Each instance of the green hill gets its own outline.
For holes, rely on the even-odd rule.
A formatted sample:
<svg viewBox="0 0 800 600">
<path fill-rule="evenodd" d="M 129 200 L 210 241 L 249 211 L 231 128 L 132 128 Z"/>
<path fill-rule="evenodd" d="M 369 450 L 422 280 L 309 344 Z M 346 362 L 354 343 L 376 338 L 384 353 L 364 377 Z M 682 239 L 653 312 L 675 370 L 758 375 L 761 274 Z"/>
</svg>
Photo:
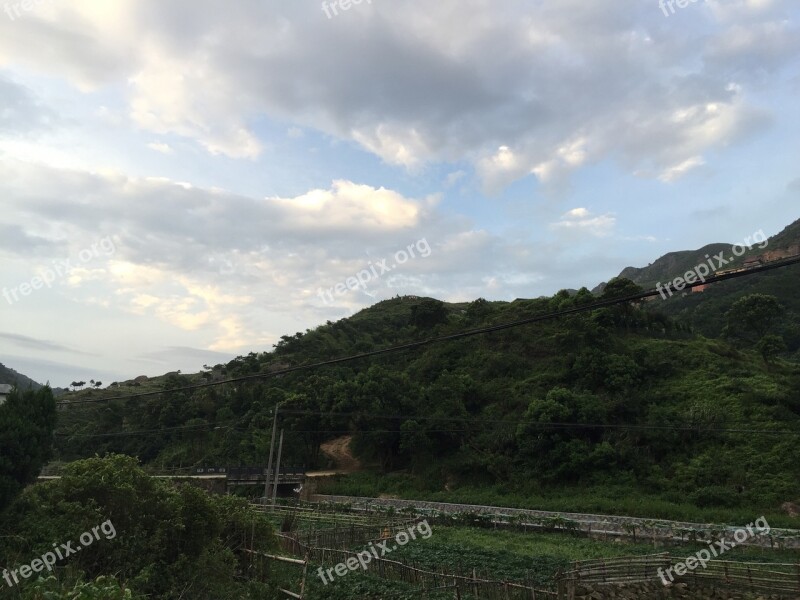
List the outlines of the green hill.
<svg viewBox="0 0 800 600">
<path fill-rule="evenodd" d="M 353 450 L 365 463 L 376 465 L 375 493 L 394 481 L 416 494 L 463 498 L 465 491 L 529 497 L 562 493 L 566 506 L 635 512 L 674 514 L 680 504 L 715 510 L 776 512 L 782 503 L 800 498 L 800 368 L 789 363 L 766 364 L 754 351 L 695 336 L 684 323 L 652 311 L 625 305 L 466 339 L 435 344 L 401 353 L 257 381 L 184 392 L 169 389 L 214 378 L 244 376 L 551 312 L 592 302 L 594 297 L 584 288 L 572 297 L 565 291 L 549 299 L 445 304 L 429 298 L 397 298 L 379 303 L 347 319 L 283 338 L 273 352 L 245 356 L 201 374 L 148 381 L 148 389 L 165 389 L 163 395 L 61 411 L 58 452 L 62 461 L 112 450 L 138 456 L 151 466 L 168 467 L 208 464 L 263 464 L 268 451 L 271 410 L 280 402 L 286 436 L 284 462 L 326 468 L 318 445 L 347 433 L 353 435 Z M 68 394 L 70 399 L 134 393 L 142 388 L 120 386 L 115 389 Z M 379 473 L 396 473 L 386 480 Z"/>
<path fill-rule="evenodd" d="M 0 384 L 7 384 L 14 385 L 20 389 L 23 390 L 31 389 L 35 391 L 43 387 L 43 385 L 24 375 L 0 363 Z M 55 388 L 53 391 L 54 395 L 58 395 L 66 391 L 66 390 L 59 388 Z"/>
<path fill-rule="evenodd" d="M 284 463 L 329 468 L 320 444 L 350 434 L 354 453 L 373 470 L 341 481 L 330 490 L 544 506 L 561 510 L 589 510 L 684 518 L 744 518 L 754 512 L 775 515 L 784 503 L 800 501 L 800 366 L 790 360 L 800 352 L 800 265 L 711 285 L 706 291 L 634 305 L 620 305 L 477 336 L 444 341 L 394 353 L 266 378 L 189 390 L 185 386 L 261 374 L 583 306 L 598 300 L 587 288 L 530 300 L 447 304 L 432 298 L 398 297 L 378 303 L 346 319 L 282 337 L 271 352 L 253 353 L 196 374 L 143 378 L 66 395 L 57 435 L 57 458 L 67 461 L 107 451 L 135 455 L 153 469 L 219 464 L 265 464 L 274 407 L 279 406 L 285 434 Z M 730 248 L 717 243 L 692 252 L 672 252 L 644 269 L 627 269 L 622 273 L 647 284 L 680 276 L 710 255 Z M 775 296 L 763 300 L 781 314 L 770 323 L 732 312 L 738 299 L 755 294 Z M 747 340 L 721 337 L 726 327 L 750 323 L 772 350 Z M 769 251 L 781 250 L 800 240 L 800 221 L 769 240 Z M 620 279 L 602 293 L 608 296 L 637 290 L 634 283 Z M 103 400 L 137 393 L 164 392 L 130 400 Z M 72 400 L 100 401 L 70 407 Z"/>
<path fill-rule="evenodd" d="M 800 296 L 797 292 L 800 278 L 800 264 L 791 267 L 732 281 L 721 282 L 708 287 L 701 293 L 683 293 L 674 295 L 664 300 L 658 298 L 647 306 L 648 310 L 671 316 L 690 327 L 695 332 L 711 338 L 716 338 L 722 335 L 725 324 L 725 314 L 738 299 L 751 294 L 765 294 L 775 296 L 788 311 L 778 331 L 787 344 L 788 351 L 785 357 L 800 361 Z M 707 261 L 707 256 L 715 256 L 722 252 L 726 258 L 731 258 L 731 244 L 712 244 L 693 251 L 672 252 L 663 256 L 647 267 L 641 268 L 628 267 L 621 272 L 619 277 L 629 279 L 645 288 L 654 288 L 658 283 L 665 284 L 681 276 Z M 747 259 L 753 257 L 772 258 L 775 252 L 784 252 L 800 244 L 800 219 L 768 239 L 768 244 L 762 248 L 763 244 L 754 244 L 751 249 L 722 268 L 727 269 L 739 267 Z M 602 291 L 605 284 L 601 284 L 595 291 Z"/>
</svg>

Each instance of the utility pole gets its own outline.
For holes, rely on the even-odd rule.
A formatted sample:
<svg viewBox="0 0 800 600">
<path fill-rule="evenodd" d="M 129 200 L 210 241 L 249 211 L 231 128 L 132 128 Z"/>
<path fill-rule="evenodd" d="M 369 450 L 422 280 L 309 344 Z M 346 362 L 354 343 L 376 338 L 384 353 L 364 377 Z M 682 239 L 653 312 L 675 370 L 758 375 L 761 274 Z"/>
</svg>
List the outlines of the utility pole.
<svg viewBox="0 0 800 600">
<path fill-rule="evenodd" d="M 284 433 L 282 428 L 280 434 L 280 439 L 276 464 L 275 473 L 272 501 L 272 506 L 274 511 L 276 503 L 277 492 L 279 475 L 283 441 Z"/>
<path fill-rule="evenodd" d="M 269 457 L 266 474 L 266 478 L 264 496 L 264 504 L 266 507 L 269 497 L 269 487 L 271 475 L 273 456 L 276 434 L 278 411 L 278 407 L 276 404 L 274 415 Z"/>
</svg>

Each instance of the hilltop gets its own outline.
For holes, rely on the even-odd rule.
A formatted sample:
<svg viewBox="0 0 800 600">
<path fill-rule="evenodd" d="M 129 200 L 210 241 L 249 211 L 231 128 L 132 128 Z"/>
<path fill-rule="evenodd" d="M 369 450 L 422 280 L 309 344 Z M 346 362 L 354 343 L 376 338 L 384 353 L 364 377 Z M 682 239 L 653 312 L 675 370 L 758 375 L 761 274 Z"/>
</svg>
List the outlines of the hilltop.
<svg viewBox="0 0 800 600">
<path fill-rule="evenodd" d="M 35 391 L 45 386 L 36 381 L 20 373 L 15 370 L 0 363 L 0 384 L 8 384 L 13 385 L 22 390 L 31 389 Z M 58 387 L 52 390 L 55 396 L 63 393 L 67 390 Z"/>
<path fill-rule="evenodd" d="M 788 355 L 800 362 L 800 295 L 798 288 L 800 277 L 800 265 L 790 267 L 731 281 L 721 282 L 710 286 L 700 292 L 676 294 L 664 301 L 659 298 L 647 305 L 647 309 L 673 317 L 690 327 L 694 331 L 707 337 L 714 338 L 721 336 L 725 325 L 725 313 L 736 300 L 751 294 L 765 294 L 775 296 L 788 311 L 787 317 L 779 330 L 789 349 Z M 653 288 L 659 283 L 665 284 L 706 262 L 708 256 L 715 256 L 722 252 L 726 258 L 731 258 L 731 244 L 710 244 L 696 250 L 672 252 L 661 257 L 646 267 L 640 268 L 628 267 L 622 270 L 619 277 L 628 279 L 645 288 Z M 740 257 L 736 258 L 722 268 L 727 269 L 740 267 L 747 259 L 758 258 L 769 260 L 779 258 L 790 251 L 797 252 L 800 244 L 800 219 L 768 239 L 767 244 L 756 244 Z M 604 282 L 593 291 L 599 294 L 604 288 Z"/>
</svg>

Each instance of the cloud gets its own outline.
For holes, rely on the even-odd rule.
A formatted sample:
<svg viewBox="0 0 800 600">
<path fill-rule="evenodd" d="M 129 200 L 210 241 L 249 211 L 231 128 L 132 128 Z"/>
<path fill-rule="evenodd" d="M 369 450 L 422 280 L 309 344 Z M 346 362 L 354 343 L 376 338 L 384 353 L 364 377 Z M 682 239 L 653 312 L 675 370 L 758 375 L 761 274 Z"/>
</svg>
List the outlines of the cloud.
<svg viewBox="0 0 800 600">
<path fill-rule="evenodd" d="M 660 180 L 666 183 L 672 182 L 684 176 L 685 174 L 694 169 L 705 164 L 705 160 L 701 156 L 697 156 L 688 159 L 663 171 L 659 176 Z"/>
<path fill-rule="evenodd" d="M 348 315 L 368 304 L 400 294 L 426 295 L 461 301 L 483 296 L 507 298 L 528 297 L 553 277 L 561 277 L 562 265 L 553 259 L 568 242 L 540 243 L 533 249 L 528 240 L 488 233 L 457 214 L 439 213 L 436 197 L 413 199 L 390 189 L 342 180 L 292 196 L 254 197 L 181 184 L 162 178 L 136 178 L 114 173 L 91 173 L 10 161 L 0 162 L 0 189 L 9 219 L 67 232 L 70 250 L 88 247 L 100 237 L 114 231 L 115 253 L 77 273 L 73 285 L 58 292 L 69 294 L 70 304 L 82 303 L 93 310 L 114 311 L 143 324 L 157 321 L 165 336 L 202 342 L 207 349 L 228 354 L 270 347 L 280 335 L 332 317 Z M 369 284 L 369 296 L 355 292 L 338 296 L 333 306 L 323 303 L 318 293 L 342 281 L 424 238 L 433 250 L 429 257 L 412 260 Z M 566 226 L 599 235 L 613 228 L 614 219 L 577 210 L 565 215 Z"/>
<path fill-rule="evenodd" d="M 302 128 L 296 127 L 289 127 L 286 134 L 290 139 L 302 139 L 304 136 L 304 132 Z"/>
<path fill-rule="evenodd" d="M 63 241 L 54 240 L 29 233 L 19 225 L 0 223 L 0 250 L 4 250 L 9 253 L 27 256 L 34 255 L 47 254 L 65 249 L 66 245 Z"/>
<path fill-rule="evenodd" d="M 616 224 L 616 218 L 610 214 L 594 216 L 590 211 L 585 208 L 576 208 L 569 211 L 561 217 L 560 221 L 551 224 L 551 229 L 565 231 L 575 231 L 588 234 L 599 237 L 605 237 L 610 235 Z"/>
<path fill-rule="evenodd" d="M 178 346 L 171 346 L 161 350 L 146 353 L 139 356 L 141 360 L 157 362 L 157 363 L 170 366 L 179 363 L 193 362 L 198 365 L 207 364 L 214 365 L 232 360 L 235 356 L 229 353 L 215 352 L 210 350 Z"/>
<path fill-rule="evenodd" d="M 157 152 L 164 154 L 172 154 L 173 150 L 170 145 L 165 143 L 159 142 L 152 142 L 147 144 L 147 147 Z"/>
<path fill-rule="evenodd" d="M 53 14 L 0 25 L 0 62 L 5 55 L 48 74 L 58 74 L 88 88 L 114 83 L 127 85 L 130 119 L 146 131 L 192 138 L 210 153 L 249 160 L 259 157 L 266 147 L 255 123 L 264 117 L 291 123 L 288 132 L 312 129 L 354 143 L 392 165 L 417 170 L 433 162 L 468 161 L 479 171 L 487 190 L 496 191 L 530 174 L 547 185 L 557 185 L 585 165 L 609 159 L 648 177 L 676 177 L 674 168 L 707 158 L 710 153 L 769 126 L 769 115 L 750 102 L 747 90 L 764 84 L 760 65 L 777 71 L 797 54 L 800 37 L 788 18 L 791 2 L 742 0 L 730 8 L 712 1 L 710 10 L 697 10 L 695 26 L 678 27 L 665 21 L 661 12 L 637 0 L 622 0 L 606 6 L 581 0 L 548 0 L 533 5 L 523 0 L 511 0 L 500 9 L 485 0 L 427 2 L 411 0 L 400 6 L 376 5 L 330 22 L 316 6 L 243 0 L 235 9 L 206 0 L 177 0 L 168 5 L 154 0 L 121 0 L 101 11 L 90 1 L 58 5 Z"/>
<path fill-rule="evenodd" d="M 444 183 L 445 187 L 450 188 L 456 185 L 457 183 L 465 178 L 467 174 L 465 170 L 459 170 L 449 173 L 447 176 Z"/>
<path fill-rule="evenodd" d="M 9 342 L 19 347 L 40 352 L 53 352 L 77 354 L 88 356 L 95 356 L 97 355 L 87 353 L 53 342 L 46 340 L 42 340 L 23 335 L 6 333 L 0 333 L 0 338 Z"/>
</svg>

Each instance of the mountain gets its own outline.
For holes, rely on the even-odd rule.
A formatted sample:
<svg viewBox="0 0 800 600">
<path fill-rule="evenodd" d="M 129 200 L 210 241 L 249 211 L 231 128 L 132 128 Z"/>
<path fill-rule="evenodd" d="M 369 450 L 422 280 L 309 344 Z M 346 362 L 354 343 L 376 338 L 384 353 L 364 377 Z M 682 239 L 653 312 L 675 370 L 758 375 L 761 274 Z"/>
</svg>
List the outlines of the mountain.
<svg viewBox="0 0 800 600">
<path fill-rule="evenodd" d="M 8 384 L 15 385 L 19 388 L 24 390 L 29 388 L 35 391 L 43 387 L 43 385 L 24 375 L 19 373 L 13 369 L 5 366 L 0 362 L 0 384 Z M 58 395 L 67 391 L 58 387 L 53 390 L 54 395 Z"/>
<path fill-rule="evenodd" d="M 37 390 L 44 386 L 39 383 L 20 373 L 0 363 L 0 383 L 15 385 L 19 388 L 24 389 L 28 389 L 29 387 L 34 390 Z"/>
<path fill-rule="evenodd" d="M 735 280 L 716 283 L 698 293 L 684 292 L 663 300 L 657 297 L 646 305 L 647 310 L 664 314 L 674 318 L 687 325 L 695 332 L 711 338 L 720 337 L 726 324 L 725 314 L 734 302 L 744 296 L 752 294 L 774 295 L 787 310 L 787 314 L 778 333 L 782 335 L 795 359 L 800 361 L 800 291 L 797 286 L 800 281 L 800 264 Z M 721 251 L 726 259 L 731 258 L 731 244 L 711 244 L 697 250 L 670 252 L 644 268 L 626 267 L 618 276 L 629 279 L 644 288 L 654 288 L 658 283 L 665 284 L 707 262 L 707 256 L 716 257 Z M 749 250 L 720 268 L 722 270 L 740 266 L 749 258 L 759 257 L 766 261 L 778 259 L 788 254 L 800 251 L 800 219 L 767 240 L 769 244 L 757 243 Z M 603 282 L 592 291 L 596 294 L 601 293 L 605 286 Z"/>
<path fill-rule="evenodd" d="M 710 257 L 715 257 L 722 253 L 729 262 L 714 270 L 722 270 L 741 265 L 748 258 L 766 255 L 770 259 L 774 253 L 787 250 L 800 243 L 800 218 L 778 234 L 768 238 L 766 246 L 763 239 L 753 241 L 751 247 L 739 257 L 732 256 L 732 244 L 712 243 L 696 250 L 687 250 L 668 253 L 646 267 L 639 268 L 630 266 L 622 270 L 618 277 L 628 279 L 645 288 L 653 288 L 659 283 L 666 283 L 694 269 L 699 265 L 706 264 Z M 605 285 L 605 281 L 595 288 L 594 293 L 601 292 Z"/>
<path fill-rule="evenodd" d="M 707 262 L 707 256 L 714 256 L 722 252 L 730 252 L 730 244 L 715 243 L 707 245 L 697 250 L 671 252 L 661 257 L 651 264 L 642 268 L 628 267 L 622 270 L 619 277 L 629 279 L 645 288 L 654 288 L 657 283 L 670 281 L 680 274 L 683 274 L 695 268 L 699 264 Z"/>
</svg>

